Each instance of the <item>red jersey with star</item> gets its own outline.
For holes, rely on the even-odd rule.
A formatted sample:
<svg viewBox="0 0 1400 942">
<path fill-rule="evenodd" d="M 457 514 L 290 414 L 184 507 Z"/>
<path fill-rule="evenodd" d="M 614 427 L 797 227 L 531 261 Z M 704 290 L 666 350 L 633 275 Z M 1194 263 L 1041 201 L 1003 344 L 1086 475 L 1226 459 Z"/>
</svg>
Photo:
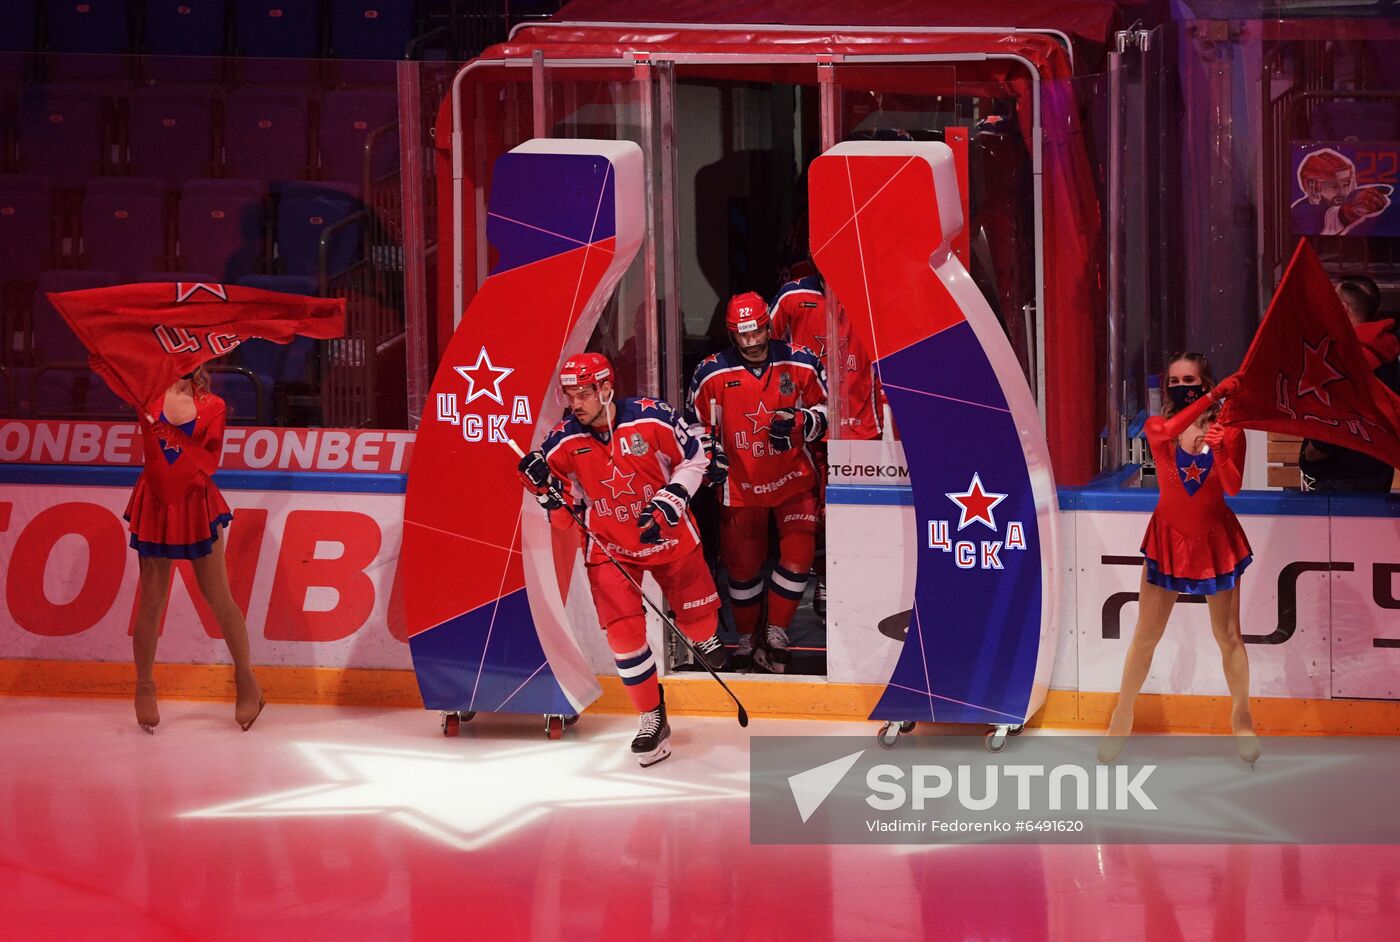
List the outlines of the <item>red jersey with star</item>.
<svg viewBox="0 0 1400 942">
<path fill-rule="evenodd" d="M 873 364 L 858 338 L 852 335 L 845 310 L 838 306 L 837 329 L 838 360 L 843 363 L 843 375 L 834 379 L 834 395 L 841 397 L 841 428 L 835 438 L 870 440 L 880 437 L 883 400 L 875 377 Z M 823 285 L 819 276 L 811 275 L 786 281 L 771 304 L 773 336 L 810 350 L 825 363 L 830 340 Z"/>
<path fill-rule="evenodd" d="M 679 484 L 692 497 L 700 488 L 707 465 L 706 454 L 669 404 L 653 398 L 618 399 L 612 434 L 586 426 L 570 415 L 552 429 L 540 446 L 553 473 L 566 482 L 567 498 L 585 503 L 585 523 L 618 559 L 644 565 L 659 565 L 684 556 L 699 545 L 699 533 L 689 509 L 677 527 L 662 526 L 662 543 L 642 544 L 637 519 L 654 495 L 668 484 Z M 605 563 L 608 557 L 590 540 L 584 552 L 588 564 Z M 566 526 L 571 520 L 563 510 L 554 513 L 553 522 Z"/>
<path fill-rule="evenodd" d="M 777 506 L 795 494 L 816 489 L 816 464 L 807 446 L 799 440 L 786 452 L 772 452 L 768 435 L 774 412 L 804 408 L 825 413 L 827 397 L 826 377 L 820 360 L 809 350 L 777 339 L 769 342 L 767 362 L 755 371 L 732 346 L 705 359 L 697 368 L 690 389 L 688 405 L 691 421 L 719 430 L 717 436 L 730 460 L 729 474 L 721 496 L 726 506 Z"/>
</svg>

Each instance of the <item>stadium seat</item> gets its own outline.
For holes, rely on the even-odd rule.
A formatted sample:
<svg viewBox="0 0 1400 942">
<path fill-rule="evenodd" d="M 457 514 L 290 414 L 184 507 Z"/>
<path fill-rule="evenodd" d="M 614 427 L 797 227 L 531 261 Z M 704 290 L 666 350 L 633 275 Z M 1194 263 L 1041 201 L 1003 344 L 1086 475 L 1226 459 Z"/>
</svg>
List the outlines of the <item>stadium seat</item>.
<svg viewBox="0 0 1400 942">
<path fill-rule="evenodd" d="M 272 401 L 276 400 L 275 392 L 279 385 L 305 383 L 312 356 L 316 349 L 316 340 L 298 336 L 286 345 L 259 339 L 251 339 L 239 346 L 238 355 L 242 364 L 257 376 L 263 389 Z M 238 285 L 283 293 L 314 295 L 317 287 L 315 279 L 302 276 L 274 275 L 256 275 L 240 279 Z"/>
<path fill-rule="evenodd" d="M 32 0 L 22 0 L 5 9 L 5 15 L 0 18 L 0 78 L 18 78 L 25 72 L 26 54 L 36 49 L 36 21 L 35 6 Z"/>
<path fill-rule="evenodd" d="M 46 185 L 38 178 L 0 177 L 0 283 L 32 282 L 42 270 L 52 267 L 51 255 L 53 230 L 50 201 Z M 20 182 L 25 180 L 32 181 L 27 185 Z"/>
<path fill-rule="evenodd" d="M 128 135 L 130 165 L 135 174 L 163 179 L 167 185 L 176 186 L 187 179 L 207 177 L 212 168 L 213 105 L 210 98 L 195 91 L 163 87 L 147 87 L 138 90 L 132 98 Z"/>
<path fill-rule="evenodd" d="M 275 185 L 288 180 L 305 179 L 308 162 L 308 102 L 305 94 L 297 90 L 242 87 L 229 94 L 225 112 L 224 157 L 228 175 L 236 178 L 265 180 Z"/>
<path fill-rule="evenodd" d="M 145 19 L 144 50 L 149 58 L 144 62 L 146 76 L 151 79 L 211 83 L 221 80 L 224 72 L 227 48 L 225 33 L 228 0 L 145 0 Z"/>
<path fill-rule="evenodd" d="M 126 68 L 122 56 L 131 49 L 131 19 L 127 0 L 44 0 L 48 49 L 57 55 L 55 61 L 57 74 L 68 79 L 105 79 L 121 76 Z"/>
<path fill-rule="evenodd" d="M 136 178 L 109 178 L 91 181 L 85 189 L 82 213 L 83 252 L 90 268 L 112 271 L 129 280 L 139 272 L 162 268 L 167 252 L 166 225 L 162 180 Z"/>
<path fill-rule="evenodd" d="M 331 28 L 331 56 L 343 59 L 401 59 L 404 55 L 406 46 L 415 34 L 415 4 L 410 0 L 331 0 L 330 12 Z"/>
<path fill-rule="evenodd" d="M 294 196 L 280 200 L 277 218 L 277 252 L 283 274 L 308 276 L 319 278 L 321 274 L 320 253 L 322 234 L 328 228 L 359 212 L 360 204 L 337 195 L 333 197 Z M 332 276 L 350 267 L 359 256 L 362 226 L 349 225 L 334 234 L 328 247 L 325 275 Z"/>
<path fill-rule="evenodd" d="M 341 90 L 328 93 L 322 105 L 319 125 L 320 177 L 326 180 L 340 181 L 363 186 L 365 140 L 371 132 L 395 121 L 397 117 L 397 100 L 393 92 L 388 90 Z M 389 141 L 376 147 L 373 175 L 376 179 L 392 169 L 397 159 L 397 143 L 393 134 Z"/>
<path fill-rule="evenodd" d="M 31 413 L 34 417 L 77 415 L 129 416 L 131 410 L 94 374 L 86 368 L 88 352 L 47 299 L 46 293 L 105 287 L 122 282 L 121 276 L 111 271 L 49 271 L 40 275 L 34 302 L 34 363 L 29 394 Z"/>
<path fill-rule="evenodd" d="M 316 73 L 316 64 L 313 60 L 320 55 L 318 4 L 307 0 L 234 0 L 236 44 L 239 56 L 267 59 L 272 61 L 241 63 L 240 78 L 249 83 L 300 83 L 310 81 Z"/>
<path fill-rule="evenodd" d="M 71 89 L 38 84 L 26 86 L 19 106 L 17 143 L 22 171 L 45 176 L 56 186 L 78 187 L 88 178 L 100 173 L 103 164 L 100 96 L 90 89 Z"/>
<path fill-rule="evenodd" d="M 264 192 L 261 182 L 241 180 L 193 180 L 183 188 L 178 211 L 178 255 L 182 269 L 211 272 L 215 281 L 232 282 L 255 271 L 263 250 L 264 228 Z"/>
</svg>

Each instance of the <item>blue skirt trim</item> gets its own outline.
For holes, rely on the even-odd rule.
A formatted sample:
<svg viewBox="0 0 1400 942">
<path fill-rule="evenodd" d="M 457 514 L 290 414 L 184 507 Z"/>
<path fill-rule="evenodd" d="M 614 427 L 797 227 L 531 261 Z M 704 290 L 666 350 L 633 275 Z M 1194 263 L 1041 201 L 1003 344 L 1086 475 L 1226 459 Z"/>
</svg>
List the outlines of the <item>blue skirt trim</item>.
<svg viewBox="0 0 1400 942">
<path fill-rule="evenodd" d="M 137 540 L 135 533 L 130 536 L 130 546 L 138 551 L 138 557 L 149 557 L 179 559 L 193 559 L 202 558 L 211 554 L 214 544 L 219 537 L 219 527 L 226 527 L 232 522 L 232 514 L 223 514 L 210 522 L 210 539 L 188 544 L 179 545 Z"/>
<path fill-rule="evenodd" d="M 1156 586 L 1183 594 L 1205 596 L 1232 589 L 1238 584 L 1239 578 L 1252 561 L 1252 555 L 1244 557 L 1233 570 L 1207 579 L 1195 580 L 1178 577 L 1162 572 L 1155 561 L 1144 553 L 1147 581 Z"/>
</svg>

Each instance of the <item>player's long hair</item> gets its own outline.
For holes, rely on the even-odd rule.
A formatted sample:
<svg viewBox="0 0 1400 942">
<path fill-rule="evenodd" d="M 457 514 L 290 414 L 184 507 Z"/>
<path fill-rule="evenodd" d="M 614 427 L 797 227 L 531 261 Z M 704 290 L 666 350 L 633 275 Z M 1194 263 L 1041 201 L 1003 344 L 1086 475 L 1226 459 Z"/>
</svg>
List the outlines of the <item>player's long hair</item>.
<svg viewBox="0 0 1400 942">
<path fill-rule="evenodd" d="M 1161 375 L 1161 388 L 1164 399 L 1162 406 L 1162 418 L 1169 418 L 1178 411 L 1166 390 L 1171 366 L 1180 361 L 1186 361 L 1194 365 L 1203 384 L 1203 395 L 1215 387 L 1217 383 L 1209 359 L 1202 353 L 1190 351 L 1179 351 L 1168 357 L 1166 365 Z M 1213 422 L 1220 411 L 1217 403 L 1206 410 L 1204 417 L 1208 422 Z"/>
</svg>

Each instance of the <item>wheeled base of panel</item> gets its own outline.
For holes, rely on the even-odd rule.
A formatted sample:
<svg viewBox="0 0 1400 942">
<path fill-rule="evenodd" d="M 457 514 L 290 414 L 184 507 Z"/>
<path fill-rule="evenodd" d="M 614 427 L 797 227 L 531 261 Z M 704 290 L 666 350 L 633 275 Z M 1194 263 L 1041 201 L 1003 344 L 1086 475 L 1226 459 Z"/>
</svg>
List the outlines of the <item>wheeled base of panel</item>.
<svg viewBox="0 0 1400 942">
<path fill-rule="evenodd" d="M 580 717 L 576 714 L 544 714 L 546 738 L 553 740 L 562 738 L 564 730 L 575 725 Z M 471 721 L 476 715 L 476 711 L 443 711 L 441 715 L 441 726 L 444 737 L 454 737 L 459 735 L 461 724 Z"/>
<path fill-rule="evenodd" d="M 984 737 L 984 745 L 990 753 L 999 753 L 1005 749 L 1008 738 L 1020 735 L 1024 728 L 1022 724 L 1011 725 L 1005 724 L 993 727 Z M 899 737 L 914 730 L 917 724 L 913 721 L 905 721 L 901 722 L 887 721 L 880 728 L 877 734 L 877 741 L 882 748 L 893 749 L 898 745 Z"/>
</svg>

